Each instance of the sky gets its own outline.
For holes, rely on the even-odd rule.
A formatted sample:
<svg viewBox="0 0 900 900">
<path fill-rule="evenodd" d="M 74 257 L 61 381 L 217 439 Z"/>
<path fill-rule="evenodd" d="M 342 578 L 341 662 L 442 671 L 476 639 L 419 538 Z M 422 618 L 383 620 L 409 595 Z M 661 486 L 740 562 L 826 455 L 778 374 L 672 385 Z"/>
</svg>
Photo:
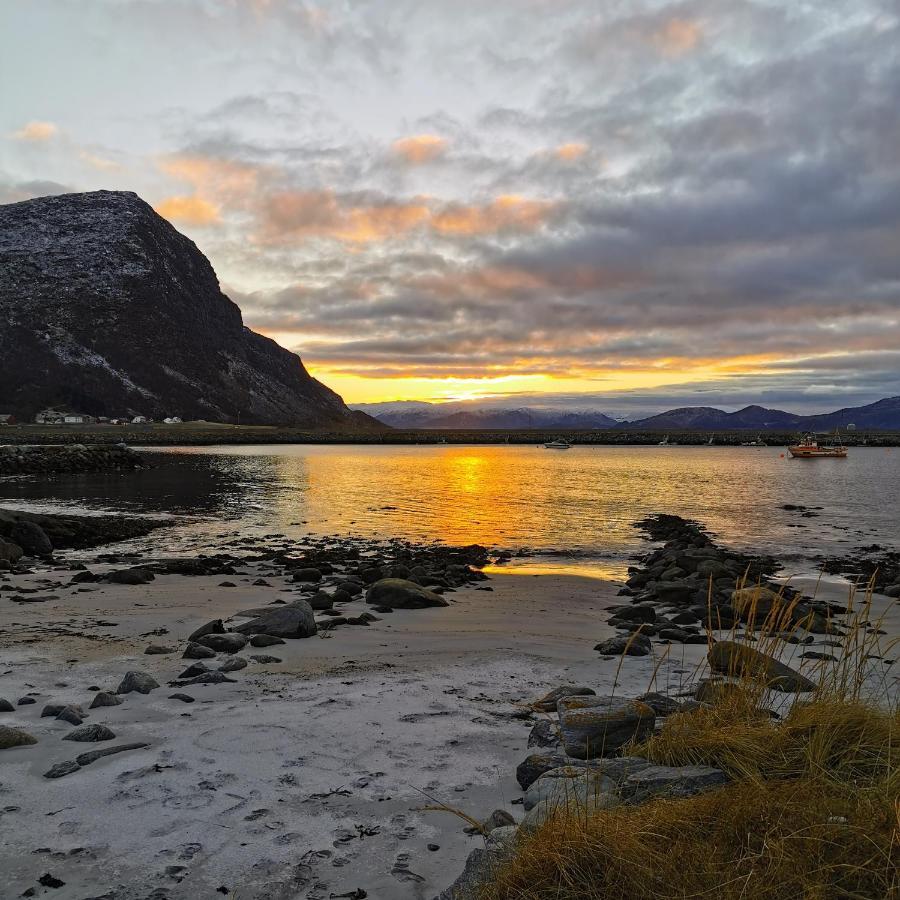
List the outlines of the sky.
<svg viewBox="0 0 900 900">
<path fill-rule="evenodd" d="M 309 370 L 354 403 L 406 399 L 529 398 L 582 408 L 594 400 L 647 409 L 673 398 L 732 408 L 752 401 L 809 412 L 900 394 L 900 11 L 897 0 L 478 0 L 395 0 L 315 3 L 296 0 L 0 0 L 0 203 L 71 190 L 133 189 L 201 247 L 250 326 L 300 353 Z"/>
</svg>

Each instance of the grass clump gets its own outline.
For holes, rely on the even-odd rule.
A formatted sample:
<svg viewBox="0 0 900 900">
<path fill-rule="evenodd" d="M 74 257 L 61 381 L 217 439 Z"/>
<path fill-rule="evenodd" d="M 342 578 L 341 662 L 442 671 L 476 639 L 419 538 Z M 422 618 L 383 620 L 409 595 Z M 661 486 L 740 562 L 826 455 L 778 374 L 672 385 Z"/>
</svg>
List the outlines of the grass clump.
<svg viewBox="0 0 900 900">
<path fill-rule="evenodd" d="M 729 785 L 687 798 L 662 798 L 588 812 L 580 809 L 558 809 L 536 830 L 519 835 L 513 854 L 495 870 L 490 884 L 481 887 L 480 900 L 830 900 L 900 900 L 900 718 L 896 696 L 873 696 L 870 659 L 876 658 L 878 626 L 871 623 L 871 594 L 859 605 L 851 598 L 835 657 L 819 666 L 817 690 L 776 717 L 769 711 L 767 686 L 760 678 L 729 679 L 730 689 L 717 694 L 714 704 L 669 716 L 654 736 L 625 750 L 664 766 L 705 765 L 721 768 L 734 779 Z M 777 653 L 794 609 L 775 606 L 766 612 L 766 628 L 747 627 L 754 649 Z"/>
</svg>

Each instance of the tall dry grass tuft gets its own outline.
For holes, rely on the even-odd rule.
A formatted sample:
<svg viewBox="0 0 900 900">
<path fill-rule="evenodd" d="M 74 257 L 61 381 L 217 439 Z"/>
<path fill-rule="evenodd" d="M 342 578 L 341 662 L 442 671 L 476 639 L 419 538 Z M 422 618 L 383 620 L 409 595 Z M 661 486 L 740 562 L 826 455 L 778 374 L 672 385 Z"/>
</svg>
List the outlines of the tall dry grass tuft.
<svg viewBox="0 0 900 900">
<path fill-rule="evenodd" d="M 655 735 L 625 751 L 663 765 L 713 765 L 728 772 L 733 784 L 686 799 L 662 799 L 594 811 L 560 808 L 539 828 L 518 838 L 515 851 L 481 893 L 482 900 L 694 900 L 763 900 L 900 899 L 900 713 L 897 694 L 891 695 L 880 661 L 898 642 L 882 640 L 882 618 L 873 621 L 873 583 L 861 591 L 851 590 L 846 614 L 839 623 L 830 619 L 823 626 L 831 641 L 829 657 L 805 669 L 819 686 L 775 717 L 770 710 L 772 695 L 762 679 L 746 676 L 717 694 L 714 704 L 668 717 Z M 767 654 L 783 655 L 804 645 L 785 645 L 784 639 L 813 623 L 798 599 L 781 596 L 774 602 L 758 588 L 740 626 L 731 627 L 727 637 Z"/>
</svg>

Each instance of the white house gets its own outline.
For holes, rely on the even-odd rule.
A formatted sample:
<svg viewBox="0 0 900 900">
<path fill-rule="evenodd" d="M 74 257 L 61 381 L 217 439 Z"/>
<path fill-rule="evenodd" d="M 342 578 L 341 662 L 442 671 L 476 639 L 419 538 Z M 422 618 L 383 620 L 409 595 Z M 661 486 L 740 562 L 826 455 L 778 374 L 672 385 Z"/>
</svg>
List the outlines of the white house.
<svg viewBox="0 0 900 900">
<path fill-rule="evenodd" d="M 167 417 L 163 420 L 165 424 L 181 424 L 183 420 L 177 416 L 172 417 Z"/>
</svg>

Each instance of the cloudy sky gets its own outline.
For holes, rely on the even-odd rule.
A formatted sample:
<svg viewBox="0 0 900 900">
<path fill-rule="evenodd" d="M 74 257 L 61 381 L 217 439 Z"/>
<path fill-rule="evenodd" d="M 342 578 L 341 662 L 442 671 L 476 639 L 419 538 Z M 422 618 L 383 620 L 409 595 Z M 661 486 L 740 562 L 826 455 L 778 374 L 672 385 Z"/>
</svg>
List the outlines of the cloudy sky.
<svg viewBox="0 0 900 900">
<path fill-rule="evenodd" d="M 200 246 L 251 325 L 299 352 L 311 370 L 351 401 L 548 395 L 581 406 L 591 397 L 674 398 L 731 406 L 754 400 L 801 410 L 867 402 L 900 391 L 900 8 L 896 0 L 402 0 L 322 2 L 295 0 L 1 0 L 0 16 L 0 203 L 69 190 L 134 189 Z"/>
</svg>

